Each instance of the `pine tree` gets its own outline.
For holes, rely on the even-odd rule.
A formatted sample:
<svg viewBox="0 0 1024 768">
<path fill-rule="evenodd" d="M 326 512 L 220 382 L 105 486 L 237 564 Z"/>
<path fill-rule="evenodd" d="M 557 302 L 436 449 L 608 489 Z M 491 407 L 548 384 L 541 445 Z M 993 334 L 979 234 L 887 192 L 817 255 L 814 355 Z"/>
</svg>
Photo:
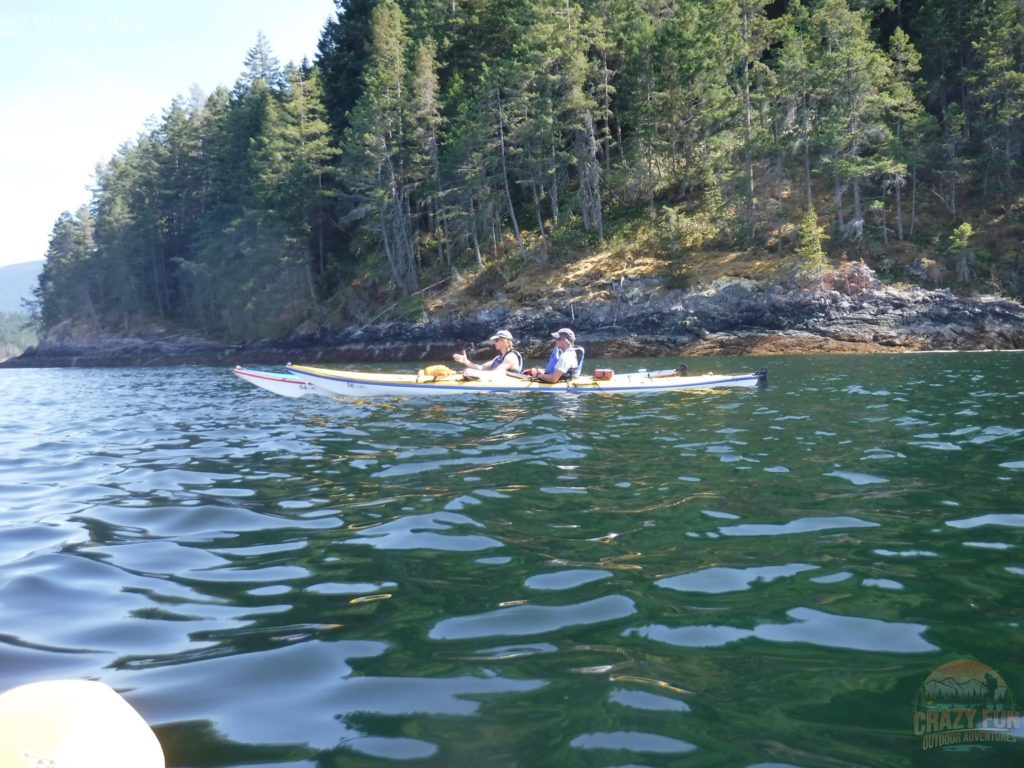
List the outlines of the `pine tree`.
<svg viewBox="0 0 1024 768">
<path fill-rule="evenodd" d="M 245 69 L 235 85 L 235 94 L 240 96 L 250 93 L 258 81 L 272 91 L 280 91 L 286 83 L 279 60 L 274 56 L 271 45 L 262 31 L 257 34 L 257 40 L 253 47 L 247 52 L 244 63 Z"/>
<path fill-rule="evenodd" d="M 841 233 L 858 241 L 863 235 L 864 213 L 862 190 L 864 182 L 892 171 L 896 161 L 889 155 L 888 127 L 885 121 L 885 88 L 891 77 L 890 63 L 871 39 L 866 17 L 861 13 L 849 10 L 845 0 L 826 0 L 812 13 L 811 24 L 821 43 L 812 60 L 820 90 L 820 136 L 826 166 L 832 175 L 836 191 L 835 200 Z M 843 218 L 843 193 L 852 186 L 853 198 L 852 220 L 845 226 Z"/>
<path fill-rule="evenodd" d="M 889 100 L 888 107 L 891 120 L 894 124 L 892 153 L 898 162 L 887 180 L 894 193 L 896 206 L 896 233 L 899 240 L 904 240 L 903 190 L 909 168 L 913 187 L 912 199 L 916 201 L 917 174 L 916 169 L 921 159 L 920 147 L 925 127 L 923 106 L 917 98 L 918 78 L 920 71 L 920 56 L 903 29 L 896 28 L 889 41 L 889 57 L 892 64 L 893 78 L 889 85 Z M 916 208 L 912 205 L 910 229 L 912 233 Z"/>
<path fill-rule="evenodd" d="M 974 277 L 976 260 L 976 255 L 971 243 L 974 236 L 973 226 L 968 222 L 964 222 L 956 227 L 948 239 L 949 252 L 954 262 L 954 269 L 958 279 L 962 283 L 967 283 Z"/>
<path fill-rule="evenodd" d="M 66 320 L 87 320 L 98 326 L 100 322 L 99 311 L 94 300 L 95 278 L 95 264 L 90 261 L 94 246 L 92 221 L 88 208 L 82 207 L 75 216 L 66 211 L 59 216 L 52 229 L 45 260 L 34 295 L 39 309 L 41 321 L 44 328 L 52 328 Z"/>
<path fill-rule="evenodd" d="M 794 154 L 799 153 L 802 161 L 803 187 L 806 209 L 813 207 L 812 175 L 812 143 L 816 135 L 819 104 L 822 94 L 816 79 L 812 59 L 815 45 L 808 11 L 798 0 L 789 4 L 787 13 L 782 22 L 780 33 L 781 44 L 775 60 L 775 70 L 777 77 L 775 121 L 774 131 L 777 143 L 788 145 L 783 147 L 783 154 L 788 156 L 790 145 Z"/>
<path fill-rule="evenodd" d="M 798 244 L 796 249 L 797 269 L 801 275 L 808 276 L 816 279 L 820 278 L 828 266 L 828 260 L 823 245 L 825 238 L 824 230 L 819 224 L 817 214 L 813 206 L 809 206 L 802 217 L 798 233 Z"/>
<path fill-rule="evenodd" d="M 995 177 L 1002 188 L 1005 208 L 1010 209 L 1018 192 L 1022 161 L 1022 139 L 1024 135 L 1024 7 L 1016 0 L 990 0 L 986 5 L 979 38 L 973 46 L 978 62 L 976 71 L 968 78 L 978 99 L 979 128 L 984 135 L 979 137 L 984 165 L 984 178 Z"/>
<path fill-rule="evenodd" d="M 257 162 L 260 187 L 263 191 L 261 205 L 274 213 L 285 225 L 294 244 L 287 252 L 294 254 L 294 262 L 304 276 L 309 300 L 315 306 L 319 297 L 317 285 L 326 271 L 326 230 L 328 226 L 328 212 L 334 197 L 325 180 L 339 151 L 331 145 L 318 75 L 313 71 L 306 73 L 297 68 L 288 72 L 288 83 L 281 98 L 270 102 L 271 113 L 265 130 L 258 139 Z"/>
<path fill-rule="evenodd" d="M 319 41 L 316 64 L 322 75 L 325 108 L 336 139 L 340 139 L 348 125 L 348 114 L 360 97 L 364 84 L 364 70 L 370 55 L 370 15 L 379 0 L 335 0 L 337 11 L 336 17 L 325 25 Z"/>
<path fill-rule="evenodd" d="M 761 61 L 773 40 L 773 32 L 766 16 L 766 7 L 771 0 L 737 0 L 737 5 L 729 9 L 738 23 L 735 35 L 735 54 L 739 60 L 735 70 L 736 89 L 740 94 L 742 102 L 743 128 L 742 142 L 743 152 L 745 206 L 748 222 L 750 242 L 755 242 L 757 235 L 755 200 L 754 158 L 755 130 L 753 101 L 757 96 L 755 91 L 756 83 L 765 81 L 766 71 Z"/>
<path fill-rule="evenodd" d="M 435 43 L 429 38 L 417 46 L 412 75 L 410 116 L 411 144 L 410 172 L 419 207 L 428 221 L 427 227 L 436 247 L 439 262 L 451 267 L 451 255 L 449 249 L 448 220 L 446 194 L 440 166 L 440 133 L 444 122 L 440 98 Z"/>
<path fill-rule="evenodd" d="M 366 68 L 364 90 L 351 112 L 342 147 L 343 154 L 341 170 L 351 199 L 350 217 L 361 224 L 363 234 L 382 249 L 387 261 L 391 277 L 401 293 L 407 295 L 416 292 L 419 283 L 417 249 L 412 225 L 407 170 L 407 158 L 404 152 L 409 101 L 407 92 L 408 68 L 406 57 L 409 42 L 405 32 L 405 17 L 394 0 L 382 0 L 372 13 L 372 52 Z"/>
</svg>

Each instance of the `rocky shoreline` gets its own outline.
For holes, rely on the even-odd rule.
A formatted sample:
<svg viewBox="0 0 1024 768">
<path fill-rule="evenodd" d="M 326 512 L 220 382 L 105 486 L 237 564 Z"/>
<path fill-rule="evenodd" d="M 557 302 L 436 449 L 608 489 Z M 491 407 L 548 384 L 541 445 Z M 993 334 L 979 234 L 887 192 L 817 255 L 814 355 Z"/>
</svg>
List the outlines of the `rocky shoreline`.
<svg viewBox="0 0 1024 768">
<path fill-rule="evenodd" d="M 510 328 L 527 358 L 546 357 L 552 329 L 573 326 L 590 359 L 600 357 L 679 356 L 750 354 L 854 353 L 1024 349 L 1024 306 L 1015 301 L 991 297 L 964 298 L 945 290 L 870 288 L 862 290 L 805 290 L 766 286 L 743 280 L 731 280 L 698 293 L 647 291 L 620 292 L 616 301 L 563 301 L 556 297 L 532 308 L 493 307 L 469 313 L 434 314 L 421 322 L 389 322 L 374 325 L 297 333 L 285 339 L 226 345 L 193 336 L 157 332 L 138 336 L 120 336 L 71 325 L 56 329 L 38 345 L 3 363 L 0 367 L 79 367 L 268 364 L 295 362 L 334 364 L 393 362 L 437 363 L 447 361 L 453 352 L 478 346 L 497 328 Z"/>
</svg>

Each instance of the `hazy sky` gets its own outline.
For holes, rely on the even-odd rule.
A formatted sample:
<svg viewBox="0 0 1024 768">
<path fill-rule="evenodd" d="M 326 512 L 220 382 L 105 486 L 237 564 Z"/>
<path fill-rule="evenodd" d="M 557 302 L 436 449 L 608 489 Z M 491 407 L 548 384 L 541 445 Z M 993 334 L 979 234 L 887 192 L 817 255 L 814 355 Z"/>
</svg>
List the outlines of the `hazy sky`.
<svg viewBox="0 0 1024 768">
<path fill-rule="evenodd" d="M 321 30 L 335 12 L 334 0 L 183 0 L 152 2 L 145 0 L 0 0 L 0 266 L 44 258 L 52 225 L 63 210 L 74 211 L 88 200 L 96 164 L 107 161 L 123 143 L 134 139 L 151 117 L 159 118 L 177 94 L 187 97 L 194 84 L 206 95 L 219 85 L 231 88 L 244 67 L 244 58 L 262 30 L 281 64 L 314 59 Z"/>
</svg>

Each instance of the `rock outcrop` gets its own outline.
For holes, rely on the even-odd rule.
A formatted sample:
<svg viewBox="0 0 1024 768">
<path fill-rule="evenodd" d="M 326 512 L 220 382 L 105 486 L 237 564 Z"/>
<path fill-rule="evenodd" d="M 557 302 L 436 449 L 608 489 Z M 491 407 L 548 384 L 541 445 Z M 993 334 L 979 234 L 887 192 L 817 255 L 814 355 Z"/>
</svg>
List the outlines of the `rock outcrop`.
<svg viewBox="0 0 1024 768">
<path fill-rule="evenodd" d="M 945 290 L 880 288 L 837 290 L 795 290 L 734 279 L 699 293 L 661 291 L 624 293 L 616 301 L 548 301 L 531 308 L 492 307 L 472 313 L 430 316 L 422 322 L 399 322 L 298 333 L 286 339 L 227 346 L 191 336 L 155 333 L 129 337 L 59 328 L 36 347 L 2 365 L 9 367 L 223 364 L 335 363 L 445 360 L 455 351 L 480 345 L 497 328 L 510 328 L 526 357 L 546 357 L 551 331 L 565 325 L 575 328 L 591 359 L 597 356 L 635 356 L 951 350 L 1024 349 L 1024 305 L 992 297 L 964 298 Z"/>
</svg>

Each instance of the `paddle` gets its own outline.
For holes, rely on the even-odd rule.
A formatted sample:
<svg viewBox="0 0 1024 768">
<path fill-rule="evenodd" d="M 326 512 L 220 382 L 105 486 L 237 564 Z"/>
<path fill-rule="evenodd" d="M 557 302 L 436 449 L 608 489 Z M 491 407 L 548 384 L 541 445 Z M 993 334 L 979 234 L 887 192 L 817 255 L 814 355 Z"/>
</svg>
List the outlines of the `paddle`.
<svg viewBox="0 0 1024 768">
<path fill-rule="evenodd" d="M 687 365 L 680 363 L 677 368 L 671 371 L 660 371 L 649 374 L 649 378 L 665 378 L 683 376 L 687 374 L 688 370 Z"/>
<path fill-rule="evenodd" d="M 118 694 L 104 683 L 86 680 L 51 680 L 18 686 L 0 695 L 0 766 L 101 766 L 105 768 L 164 768 L 165 762 L 161 747 L 154 733 L 140 715 Z"/>
</svg>

